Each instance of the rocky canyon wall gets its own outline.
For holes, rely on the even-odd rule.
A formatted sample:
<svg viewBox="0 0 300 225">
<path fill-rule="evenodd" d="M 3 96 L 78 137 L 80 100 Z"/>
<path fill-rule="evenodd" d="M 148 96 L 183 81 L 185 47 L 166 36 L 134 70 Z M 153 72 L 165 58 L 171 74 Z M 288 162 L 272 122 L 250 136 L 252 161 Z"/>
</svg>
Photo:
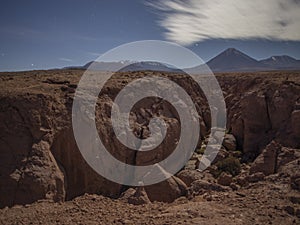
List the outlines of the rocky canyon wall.
<svg viewBox="0 0 300 225">
<path fill-rule="evenodd" d="M 31 203 L 40 199 L 50 199 L 54 201 L 64 201 L 85 193 L 96 193 L 115 198 L 128 188 L 112 182 L 100 176 L 88 166 L 82 157 L 77 147 L 72 130 L 71 115 L 73 96 L 79 80 L 83 71 L 57 70 L 55 71 L 37 71 L 14 73 L 0 73 L 0 81 L 0 191 L 0 207 Z M 283 146 L 295 148 L 300 148 L 300 74 L 291 72 L 272 72 L 268 73 L 242 74 L 220 74 L 216 76 L 224 93 L 227 109 L 227 131 L 237 139 L 237 148 L 242 151 L 244 162 L 253 161 L 258 155 L 271 141 L 275 140 Z M 129 164 L 138 165 L 152 164 L 166 158 L 173 150 L 178 140 L 180 124 L 185 122 L 179 120 L 178 115 L 171 105 L 158 99 L 153 99 L 137 104 L 131 115 L 131 123 L 136 137 L 145 138 L 149 135 L 148 123 L 150 118 L 157 114 L 166 121 L 168 128 L 168 134 L 165 141 L 157 149 L 146 154 L 137 153 L 124 147 L 117 139 L 111 126 L 110 117 L 110 109 L 114 98 L 121 89 L 134 78 L 143 77 L 143 72 L 129 74 L 121 73 L 110 80 L 100 94 L 97 107 L 96 122 L 99 134 L 104 144 L 116 158 Z M 205 99 L 200 89 L 189 79 L 173 74 L 165 74 L 184 88 L 191 95 L 200 116 L 201 132 L 199 148 L 210 127 L 210 112 Z M 184 186 L 178 178 L 145 188 L 150 200 L 157 200 L 158 191 L 157 187 L 174 189 L 172 196 L 162 200 L 169 201 L 185 193 Z"/>
</svg>

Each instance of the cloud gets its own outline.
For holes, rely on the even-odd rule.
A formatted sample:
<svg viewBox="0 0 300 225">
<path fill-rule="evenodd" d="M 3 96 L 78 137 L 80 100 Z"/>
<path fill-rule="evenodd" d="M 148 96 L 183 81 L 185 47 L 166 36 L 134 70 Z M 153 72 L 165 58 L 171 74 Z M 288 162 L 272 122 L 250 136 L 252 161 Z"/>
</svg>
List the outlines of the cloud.
<svg viewBox="0 0 300 225">
<path fill-rule="evenodd" d="M 92 52 L 86 52 L 86 54 L 87 54 L 94 57 L 98 57 L 102 55 L 102 53 Z"/>
<path fill-rule="evenodd" d="M 239 0 L 194 0 L 182 1 L 160 0 L 148 2 L 146 4 L 156 9 L 160 16 L 159 24 L 166 29 L 165 36 L 167 40 L 173 41 L 184 45 L 188 45 L 209 39 L 260 39 L 300 41 L 300 0 L 247 0 L 243 1 Z"/>
<path fill-rule="evenodd" d="M 61 61 L 68 62 L 72 62 L 74 60 L 67 58 L 62 58 L 64 57 L 58 59 Z"/>
</svg>

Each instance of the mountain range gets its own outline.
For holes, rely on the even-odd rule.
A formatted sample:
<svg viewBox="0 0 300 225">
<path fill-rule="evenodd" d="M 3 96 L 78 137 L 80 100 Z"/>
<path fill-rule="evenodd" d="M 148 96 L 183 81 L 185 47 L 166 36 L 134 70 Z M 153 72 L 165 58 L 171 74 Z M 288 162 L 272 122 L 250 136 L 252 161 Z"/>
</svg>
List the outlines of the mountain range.
<svg viewBox="0 0 300 225">
<path fill-rule="evenodd" d="M 229 48 L 215 57 L 210 60 L 206 63 L 209 68 L 214 72 L 236 72 L 257 71 L 280 70 L 300 70 L 300 60 L 297 60 L 289 56 L 284 55 L 280 56 L 273 56 L 269 58 L 261 60 L 257 60 L 234 48 Z M 196 68 L 190 68 L 191 71 Z"/>
<path fill-rule="evenodd" d="M 300 70 L 300 60 L 298 60 L 286 55 L 278 56 L 272 56 L 269 58 L 261 60 L 257 60 L 234 48 L 228 48 L 215 57 L 208 61 L 206 64 L 213 72 L 246 72 L 278 70 Z M 67 67 L 63 69 L 92 69 L 100 71 L 104 70 L 109 71 L 135 71 L 148 70 L 170 72 L 177 72 L 181 70 L 162 63 L 149 61 L 141 62 L 124 61 L 116 62 L 103 62 L 91 61 L 83 66 L 71 67 Z M 203 64 L 195 67 L 189 68 L 184 68 L 184 70 L 190 73 L 195 73 L 203 68 Z"/>
</svg>

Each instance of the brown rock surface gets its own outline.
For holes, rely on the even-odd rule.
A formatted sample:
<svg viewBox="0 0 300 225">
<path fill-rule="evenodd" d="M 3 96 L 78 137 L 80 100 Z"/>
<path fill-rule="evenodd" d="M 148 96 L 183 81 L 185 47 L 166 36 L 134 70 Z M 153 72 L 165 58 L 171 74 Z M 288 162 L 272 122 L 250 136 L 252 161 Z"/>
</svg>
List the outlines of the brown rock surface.
<svg viewBox="0 0 300 225">
<path fill-rule="evenodd" d="M 299 115 L 300 81 L 298 72 L 278 72 L 247 74 L 226 74 L 217 76 L 225 96 L 228 113 L 227 129 L 236 139 L 237 149 L 241 150 L 245 161 L 259 157 L 254 164 L 259 165 L 259 160 L 267 163 L 267 167 L 261 165 L 259 171 L 269 174 L 278 171 L 283 177 L 279 176 L 273 186 L 267 179 L 238 188 L 238 194 L 229 188 L 218 185 L 212 180 L 199 180 L 196 175 L 193 182 L 186 176 L 184 182 L 175 177 L 155 185 L 145 187 L 145 192 L 134 192 L 132 197 L 142 198 L 146 192 L 150 201 L 174 202 L 170 204 L 158 203 L 142 206 L 133 206 L 96 195 L 86 195 L 68 202 L 59 204 L 48 202 L 70 200 L 85 193 L 95 193 L 117 198 L 125 188 L 98 175 L 86 164 L 77 148 L 72 132 L 71 117 L 71 107 L 76 86 L 83 71 L 60 70 L 0 74 L 0 194 L 0 207 L 31 203 L 43 198 L 50 201 L 35 203 L 25 207 L 17 206 L 0 210 L 0 223 L 25 223 L 36 222 L 37 216 L 51 214 L 51 217 L 44 216 L 36 223 L 62 223 L 69 224 L 90 222 L 85 219 L 98 222 L 100 217 L 104 224 L 115 223 L 141 223 L 150 221 L 150 223 L 174 223 L 174 214 L 179 216 L 175 219 L 185 224 L 191 223 L 214 224 L 226 223 L 225 218 L 233 213 L 235 217 L 228 219 L 228 223 L 246 224 L 275 222 L 274 224 L 291 223 L 296 219 L 295 215 L 288 215 L 284 210 L 284 206 L 289 205 L 284 199 L 286 192 L 300 190 L 298 154 L 293 154 L 298 151 L 300 146 L 299 131 Z M 148 121 L 155 113 L 164 118 L 170 129 L 164 146 L 160 146 L 148 155 L 129 150 L 118 141 L 111 128 L 110 109 L 114 98 L 120 89 L 134 78 L 144 76 L 144 72 L 130 74 L 122 73 L 108 81 L 100 95 L 96 115 L 96 122 L 99 134 L 105 145 L 116 158 L 126 163 L 142 165 L 155 163 L 168 156 L 173 150 L 179 135 L 178 128 L 183 121 L 178 121 L 178 116 L 172 107 L 162 102 L 150 101 L 149 105 L 141 103 L 142 109 L 133 109 L 131 121 L 135 136 L 146 138 L 148 134 Z M 185 88 L 195 102 L 201 118 L 201 139 L 205 137 L 210 125 L 209 109 L 203 95 L 190 80 L 174 74 L 165 74 Z M 186 194 L 187 188 L 185 181 L 191 185 L 189 190 L 198 196 L 208 192 L 206 197 L 195 198 L 179 206 L 175 199 Z M 284 147 L 275 158 L 271 150 L 265 156 L 263 150 L 273 139 Z M 229 153 L 224 149 L 220 154 L 221 158 Z M 224 145 L 229 151 L 234 146 Z M 294 149 L 294 153 L 283 149 Z M 206 199 L 212 200 L 207 204 Z"/>
</svg>

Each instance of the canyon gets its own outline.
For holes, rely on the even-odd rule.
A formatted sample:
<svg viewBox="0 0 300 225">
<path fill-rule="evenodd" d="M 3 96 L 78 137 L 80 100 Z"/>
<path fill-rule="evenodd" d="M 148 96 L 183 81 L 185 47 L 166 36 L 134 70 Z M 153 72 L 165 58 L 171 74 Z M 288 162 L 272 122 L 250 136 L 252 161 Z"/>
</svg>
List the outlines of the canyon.
<svg viewBox="0 0 300 225">
<path fill-rule="evenodd" d="M 77 146 L 72 127 L 72 104 L 77 85 L 84 70 L 61 70 L 35 71 L 0 73 L 0 194 L 0 221 L 12 221 L 15 215 L 30 221 L 39 213 L 38 207 L 47 210 L 56 210 L 48 221 L 43 219 L 42 223 L 59 220 L 61 215 L 67 210 L 83 213 L 75 222 L 82 222 L 91 209 L 95 214 L 104 213 L 94 205 L 110 204 L 112 208 L 125 208 L 127 213 L 123 219 L 120 213 L 116 213 L 115 218 L 103 215 L 107 223 L 112 223 L 129 224 L 133 221 L 140 222 L 149 219 L 155 224 L 172 222 L 171 215 L 179 215 L 177 221 L 195 223 L 202 221 L 214 222 L 218 224 L 222 221 L 221 215 L 235 215 L 234 221 L 239 224 L 245 221 L 251 225 L 253 220 L 283 222 L 293 224 L 299 222 L 300 207 L 299 203 L 300 195 L 300 72 L 286 71 L 231 73 L 217 73 L 216 77 L 223 92 L 226 104 L 227 114 L 226 134 L 222 147 L 212 165 L 202 173 L 197 170 L 203 150 L 206 146 L 211 126 L 210 110 L 203 92 L 189 76 L 178 73 L 148 71 L 126 72 L 116 72 L 100 92 L 96 108 L 96 124 L 99 136 L 105 146 L 113 156 L 124 163 L 141 166 L 158 163 L 172 153 L 180 135 L 180 127 L 182 123 L 176 111 L 168 102 L 155 98 L 150 98 L 137 103 L 132 110 L 130 121 L 135 136 L 143 139 L 149 136 L 148 122 L 155 114 L 163 118 L 169 129 L 164 141 L 156 149 L 146 153 L 130 150 L 121 144 L 114 133 L 110 119 L 110 112 L 114 99 L 121 89 L 135 79 L 146 76 L 162 76 L 174 81 L 186 90 L 194 102 L 199 115 L 200 131 L 199 141 L 195 152 L 185 167 L 172 177 L 160 183 L 142 187 L 130 187 L 115 183 L 97 174 L 84 160 Z M 136 212 L 131 219 L 130 212 L 136 209 L 140 212 L 149 210 L 144 219 L 138 217 Z M 259 209 L 255 208 L 256 203 L 272 216 L 264 215 L 254 216 Z M 248 206 L 253 209 L 248 218 L 245 214 Z M 70 215 L 65 215 L 66 219 L 72 222 Z M 220 214 L 212 220 L 213 213 Z M 229 208 L 221 209 L 223 203 Z M 230 207 L 237 211 L 229 212 Z M 144 209 L 140 204 L 147 205 Z M 200 208 L 203 212 L 197 213 Z"/>
</svg>

